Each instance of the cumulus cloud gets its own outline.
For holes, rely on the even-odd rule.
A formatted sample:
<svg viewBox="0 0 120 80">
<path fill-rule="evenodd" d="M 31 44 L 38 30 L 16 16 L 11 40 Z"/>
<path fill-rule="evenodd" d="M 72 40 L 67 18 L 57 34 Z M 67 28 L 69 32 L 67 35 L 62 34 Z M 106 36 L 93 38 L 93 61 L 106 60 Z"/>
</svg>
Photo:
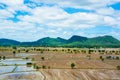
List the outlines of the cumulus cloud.
<svg viewBox="0 0 120 80">
<path fill-rule="evenodd" d="M 49 36 L 56 37 L 65 37 L 63 38 L 69 37 L 75 34 L 86 36 L 89 35 L 83 31 L 86 29 L 89 30 L 89 29 L 94 28 L 100 28 L 100 26 L 109 26 L 109 28 L 115 28 L 120 29 L 120 23 L 119 25 L 120 19 L 120 11 L 118 10 L 113 9 L 115 8 L 110 7 L 110 5 L 120 2 L 120 0 L 78 0 L 80 1 L 76 0 L 28 0 L 28 2 L 25 2 L 25 0 L 1 0 L 0 3 L 5 5 L 7 6 L 1 9 L 0 10 L 0 37 L 3 38 L 1 37 L 16 39 L 23 41 L 30 41 L 35 40 L 40 38 Z M 72 13 L 72 14 L 64 10 L 64 8 L 83 9 L 88 10 L 92 10 L 92 12 L 87 12 L 85 11 L 81 12 L 80 10 L 77 12 Z M 88 36 L 95 36 L 95 34 L 92 34 Z M 24 14 L 20 12 L 25 12 Z"/>
<path fill-rule="evenodd" d="M 120 2 L 120 0 L 30 0 L 37 3 L 39 3 L 40 2 L 48 4 L 53 4 L 57 5 L 61 7 L 68 7 L 81 8 L 90 9 L 94 9 L 108 6 L 109 5 L 119 2 Z"/>
</svg>

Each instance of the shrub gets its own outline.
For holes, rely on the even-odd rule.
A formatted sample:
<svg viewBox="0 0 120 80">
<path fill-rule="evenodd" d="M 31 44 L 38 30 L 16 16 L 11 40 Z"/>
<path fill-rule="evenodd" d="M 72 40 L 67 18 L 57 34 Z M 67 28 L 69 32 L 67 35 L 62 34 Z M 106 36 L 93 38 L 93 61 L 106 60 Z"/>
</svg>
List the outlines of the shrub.
<svg viewBox="0 0 120 80">
<path fill-rule="evenodd" d="M 71 67 L 72 69 L 76 66 L 75 65 L 74 63 L 71 63 Z"/>
<path fill-rule="evenodd" d="M 43 60 L 46 58 L 42 57 L 40 58 Z"/>
<path fill-rule="evenodd" d="M 117 55 L 116 60 L 119 60 L 119 57 Z"/>
<path fill-rule="evenodd" d="M 120 66 L 117 66 L 117 70 L 120 70 Z"/>
<path fill-rule="evenodd" d="M 27 64 L 26 62 L 27 67 L 31 67 L 32 65 L 31 61 L 30 63 L 29 61 Z"/>
<path fill-rule="evenodd" d="M 41 67 L 44 69 L 46 69 L 46 66 L 44 65 Z"/>
</svg>

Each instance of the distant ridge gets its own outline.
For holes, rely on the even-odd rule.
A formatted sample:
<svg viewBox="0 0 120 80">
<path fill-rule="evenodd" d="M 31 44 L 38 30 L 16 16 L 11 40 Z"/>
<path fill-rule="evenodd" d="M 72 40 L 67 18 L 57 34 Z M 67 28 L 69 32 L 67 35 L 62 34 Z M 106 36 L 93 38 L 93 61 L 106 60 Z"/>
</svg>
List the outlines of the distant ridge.
<svg viewBox="0 0 120 80">
<path fill-rule="evenodd" d="M 104 36 L 100 36 L 91 38 L 84 37 L 82 36 L 74 35 L 69 39 L 67 40 L 59 37 L 55 38 L 46 37 L 38 40 L 37 41 L 29 42 L 21 42 L 9 39 L 0 39 L 0 46 L 35 46 L 50 47 L 107 47 L 120 48 L 120 41 L 113 37 L 108 35 Z"/>
<path fill-rule="evenodd" d="M 88 38 L 76 35 L 72 36 L 69 40 L 68 38 L 68 42 L 72 43 L 73 42 L 82 42 L 87 40 Z"/>
</svg>

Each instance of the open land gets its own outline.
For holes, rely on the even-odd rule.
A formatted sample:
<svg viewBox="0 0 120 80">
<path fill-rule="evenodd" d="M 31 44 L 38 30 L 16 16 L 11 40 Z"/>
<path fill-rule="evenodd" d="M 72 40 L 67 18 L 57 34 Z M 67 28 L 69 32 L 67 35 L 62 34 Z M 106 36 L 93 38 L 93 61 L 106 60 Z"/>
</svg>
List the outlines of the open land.
<svg viewBox="0 0 120 80">
<path fill-rule="evenodd" d="M 21 80 L 19 79 L 26 80 L 120 80 L 120 71 L 118 66 L 120 66 L 120 49 L 118 48 L 89 48 L 91 49 L 85 48 L 59 48 L 41 47 L 19 47 L 15 48 L 9 47 L 1 47 L 0 50 L 0 68 L 0 80 Z M 27 66 L 27 63 L 32 63 L 31 66 Z M 5 57 L 5 59 L 2 58 Z"/>
</svg>

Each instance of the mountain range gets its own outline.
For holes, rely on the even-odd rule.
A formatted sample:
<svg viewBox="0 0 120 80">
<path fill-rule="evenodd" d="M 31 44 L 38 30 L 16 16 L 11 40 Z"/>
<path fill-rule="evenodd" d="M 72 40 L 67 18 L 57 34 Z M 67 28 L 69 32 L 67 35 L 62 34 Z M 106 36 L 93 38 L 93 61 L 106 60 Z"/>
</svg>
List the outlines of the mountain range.
<svg viewBox="0 0 120 80">
<path fill-rule="evenodd" d="M 35 46 L 50 47 L 116 47 L 114 48 L 118 47 L 116 48 L 120 47 L 120 41 L 115 38 L 111 36 L 105 35 L 107 36 L 101 36 L 90 38 L 80 36 L 76 35 L 72 36 L 72 37 L 68 39 L 64 39 L 59 37 L 55 38 L 46 37 L 38 40 L 37 41 L 29 42 L 21 42 L 9 39 L 0 39 L 0 46 Z"/>
</svg>

